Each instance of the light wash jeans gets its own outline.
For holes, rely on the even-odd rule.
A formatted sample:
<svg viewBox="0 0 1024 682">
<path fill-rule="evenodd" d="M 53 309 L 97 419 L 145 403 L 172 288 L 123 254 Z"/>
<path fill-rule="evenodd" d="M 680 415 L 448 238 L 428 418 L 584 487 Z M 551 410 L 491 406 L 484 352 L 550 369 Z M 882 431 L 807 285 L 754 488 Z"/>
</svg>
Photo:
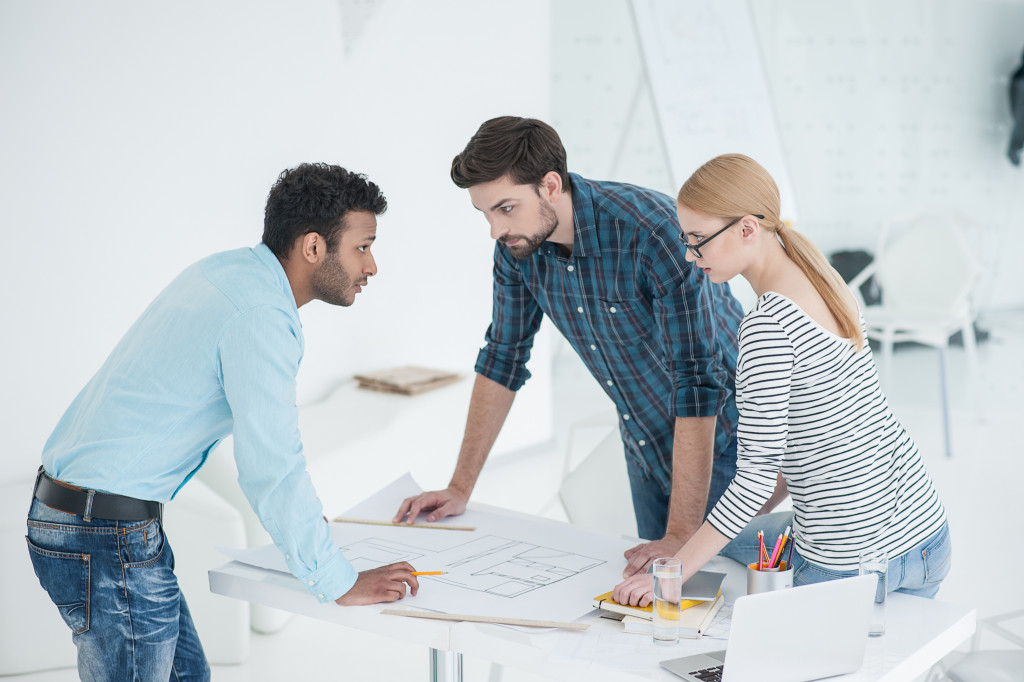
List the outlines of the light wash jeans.
<svg viewBox="0 0 1024 682">
<path fill-rule="evenodd" d="M 929 598 L 933 598 L 950 569 L 951 557 L 951 545 L 947 522 L 930 537 L 901 556 L 890 559 L 888 563 L 888 590 Z M 756 561 L 758 550 L 758 531 L 763 529 L 769 552 L 777 537 L 785 531 L 786 526 L 792 526 L 792 511 L 785 511 L 755 517 L 719 554 L 736 560 L 746 565 Z M 825 568 L 802 558 L 794 548 L 792 561 L 794 569 L 793 584 L 797 586 L 858 575 L 858 571 L 837 571 Z"/>
<path fill-rule="evenodd" d="M 37 576 L 70 629 L 78 652 L 78 670 L 80 678 L 87 681 L 209 681 L 210 669 L 173 570 L 173 556 L 158 519 L 131 522 L 93 519 L 87 522 L 82 517 L 55 510 L 34 499 L 28 515 L 28 549 Z"/>
</svg>

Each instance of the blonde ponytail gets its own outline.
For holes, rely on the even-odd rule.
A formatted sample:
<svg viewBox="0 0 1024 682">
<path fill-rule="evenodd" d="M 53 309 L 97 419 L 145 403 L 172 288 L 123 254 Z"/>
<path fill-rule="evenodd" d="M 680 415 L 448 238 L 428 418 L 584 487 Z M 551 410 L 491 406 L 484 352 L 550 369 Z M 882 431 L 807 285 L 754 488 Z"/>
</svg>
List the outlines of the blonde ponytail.
<svg viewBox="0 0 1024 682">
<path fill-rule="evenodd" d="M 780 220 L 780 200 L 777 185 L 767 171 L 753 159 L 740 154 L 726 154 L 710 160 L 694 172 L 681 188 L 677 197 L 677 203 L 703 215 L 729 219 L 745 215 L 758 214 L 766 216 L 760 223 L 763 228 L 777 235 L 789 256 L 807 277 L 822 298 L 844 336 L 854 341 L 859 352 L 863 346 L 863 336 L 857 311 L 844 281 L 813 242 Z"/>
</svg>

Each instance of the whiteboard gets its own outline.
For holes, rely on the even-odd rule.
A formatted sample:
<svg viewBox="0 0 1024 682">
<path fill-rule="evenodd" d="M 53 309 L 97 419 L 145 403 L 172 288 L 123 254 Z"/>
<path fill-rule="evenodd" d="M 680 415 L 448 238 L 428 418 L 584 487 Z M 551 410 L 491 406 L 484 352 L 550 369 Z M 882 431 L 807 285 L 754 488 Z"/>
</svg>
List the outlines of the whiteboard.
<svg viewBox="0 0 1024 682">
<path fill-rule="evenodd" d="M 742 153 L 756 160 L 772 174 L 781 192 L 781 219 L 795 221 L 797 216 L 794 197 L 752 20 L 746 0 L 632 0 L 638 40 L 665 146 L 670 175 L 677 189 L 703 163 L 723 153 Z"/>
</svg>

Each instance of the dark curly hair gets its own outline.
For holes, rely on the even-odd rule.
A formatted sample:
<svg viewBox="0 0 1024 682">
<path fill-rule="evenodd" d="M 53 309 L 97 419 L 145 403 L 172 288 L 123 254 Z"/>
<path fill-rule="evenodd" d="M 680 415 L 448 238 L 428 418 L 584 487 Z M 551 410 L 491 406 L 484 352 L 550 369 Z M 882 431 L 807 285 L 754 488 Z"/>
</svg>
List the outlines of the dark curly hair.
<svg viewBox="0 0 1024 682">
<path fill-rule="evenodd" d="M 350 172 L 339 166 L 322 163 L 304 163 L 296 167 L 283 171 L 269 192 L 265 210 L 263 241 L 279 259 L 287 257 L 296 239 L 313 231 L 324 237 L 329 252 L 335 248 L 345 227 L 345 216 L 350 211 L 369 211 L 378 216 L 387 210 L 387 202 L 379 187 L 363 175 Z"/>
<path fill-rule="evenodd" d="M 549 125 L 537 119 L 505 116 L 491 119 L 482 124 L 462 152 L 453 159 L 450 177 L 459 188 L 467 188 L 507 176 L 517 185 L 529 184 L 537 186 L 548 172 L 555 171 L 561 176 L 564 190 L 569 188 L 569 182 L 565 149 L 556 131 Z"/>
</svg>

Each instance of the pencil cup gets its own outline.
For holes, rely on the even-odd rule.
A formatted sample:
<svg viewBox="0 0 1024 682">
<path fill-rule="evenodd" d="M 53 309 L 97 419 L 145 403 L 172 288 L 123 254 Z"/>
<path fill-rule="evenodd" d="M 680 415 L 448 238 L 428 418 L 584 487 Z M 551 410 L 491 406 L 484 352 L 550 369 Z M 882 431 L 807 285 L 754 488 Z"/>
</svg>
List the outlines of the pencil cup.
<svg viewBox="0 0 1024 682">
<path fill-rule="evenodd" d="M 861 553 L 859 559 L 859 575 L 871 574 L 877 576 L 878 582 L 876 588 L 872 613 L 869 623 L 868 635 L 875 638 L 885 634 L 885 609 L 887 590 L 888 556 L 886 552 L 882 551 L 867 550 Z"/>
<path fill-rule="evenodd" d="M 678 642 L 678 627 L 681 603 L 681 591 L 682 583 L 681 560 L 674 558 L 657 558 L 653 564 L 653 637 L 654 644 L 672 645 Z"/>
<path fill-rule="evenodd" d="M 758 570 L 758 563 L 749 564 L 747 572 L 747 595 L 789 588 L 793 586 L 793 569 L 784 561 L 780 561 L 777 568 Z"/>
</svg>

